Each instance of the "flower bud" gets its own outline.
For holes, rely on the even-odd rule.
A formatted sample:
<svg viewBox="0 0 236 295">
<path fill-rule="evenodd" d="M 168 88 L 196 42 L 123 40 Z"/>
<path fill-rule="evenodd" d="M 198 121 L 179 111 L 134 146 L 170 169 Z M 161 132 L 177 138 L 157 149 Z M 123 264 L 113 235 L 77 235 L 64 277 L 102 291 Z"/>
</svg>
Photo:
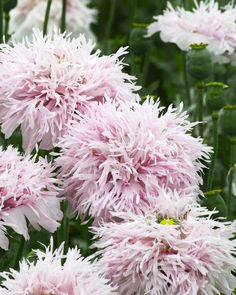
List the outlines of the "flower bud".
<svg viewBox="0 0 236 295">
<path fill-rule="evenodd" d="M 145 38 L 146 32 L 146 25 L 144 24 L 133 24 L 137 27 L 134 27 L 131 31 L 129 41 L 130 51 L 137 55 L 143 55 L 151 43 L 151 39 L 149 38 Z"/>
<path fill-rule="evenodd" d="M 211 82 L 206 84 L 207 88 L 206 102 L 207 106 L 212 112 L 214 111 L 218 111 L 225 105 L 224 94 L 224 90 L 228 87 L 226 84 L 219 82 Z"/>
<path fill-rule="evenodd" d="M 212 60 L 210 52 L 207 49 L 207 44 L 199 43 L 201 44 L 194 44 L 190 45 L 191 49 L 191 50 L 188 51 L 186 58 L 186 62 L 187 70 L 190 75 L 197 80 L 202 81 L 209 77 L 211 75 L 212 71 Z"/>
<path fill-rule="evenodd" d="M 236 136 L 236 105 L 229 105 L 224 107 L 221 117 L 221 126 L 224 133 L 230 136 Z"/>
</svg>

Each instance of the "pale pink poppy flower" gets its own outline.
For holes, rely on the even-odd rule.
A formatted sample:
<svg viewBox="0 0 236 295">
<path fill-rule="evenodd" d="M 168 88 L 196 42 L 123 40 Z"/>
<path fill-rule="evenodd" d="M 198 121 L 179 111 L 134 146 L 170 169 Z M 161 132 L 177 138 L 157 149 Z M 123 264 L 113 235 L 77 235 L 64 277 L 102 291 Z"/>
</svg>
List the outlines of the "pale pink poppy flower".
<svg viewBox="0 0 236 295">
<path fill-rule="evenodd" d="M 186 190 L 199 191 L 198 185 L 202 183 L 201 173 L 204 166 L 201 160 L 208 159 L 211 148 L 202 143 L 202 139 L 191 136 L 190 132 L 195 123 L 190 123 L 187 119 L 188 115 L 182 111 L 182 104 L 177 110 L 171 106 L 164 112 L 163 108 L 159 107 L 159 103 L 147 101 L 142 105 L 138 103 L 130 104 L 122 104 L 118 111 L 115 105 L 109 101 L 104 104 L 95 105 L 82 116 L 72 123 L 67 133 L 58 145 L 61 149 L 61 154 L 56 160 L 56 164 L 60 169 L 59 177 L 63 183 L 63 193 L 71 205 L 73 213 L 83 216 L 87 213 L 97 219 L 110 220 L 110 211 L 131 211 L 137 214 L 144 212 L 150 207 L 162 187 L 173 189 L 180 191 Z"/>
<path fill-rule="evenodd" d="M 232 54 L 235 50 L 236 46 L 236 8 L 232 4 L 225 6 L 227 7 L 220 8 L 218 2 L 214 0 L 199 1 L 201 2 L 194 1 L 195 7 L 192 11 L 188 11 L 181 7 L 174 8 L 170 2 L 168 2 L 167 7 L 163 14 L 154 17 L 155 21 L 150 25 L 148 27 L 147 36 L 151 36 L 159 31 L 161 39 L 165 42 L 175 43 L 180 49 L 185 51 L 189 50 L 190 44 L 197 43 L 204 43 L 208 44 L 208 50 L 216 57 L 216 61 L 228 61 L 227 56 Z"/>
<path fill-rule="evenodd" d="M 105 223 L 99 227 L 93 229 L 96 238 L 101 238 L 93 245 L 99 250 L 96 255 L 101 255 L 99 267 L 111 284 L 118 285 L 118 294 L 123 295 L 143 294 L 158 295 L 218 295 L 222 294 L 230 295 L 236 286 L 236 279 L 232 273 L 236 266 L 236 240 L 232 239 L 236 229 L 236 223 L 222 222 L 211 219 L 212 213 L 196 205 L 190 206 L 189 198 L 180 197 L 178 202 L 175 196 L 170 196 L 168 202 L 169 208 L 165 203 L 168 196 L 164 195 L 159 197 L 155 210 L 151 210 L 144 215 L 137 215 L 125 212 L 114 214 L 123 219 L 123 223 Z M 172 198 L 173 203 L 169 202 Z"/>
<path fill-rule="evenodd" d="M 43 26 L 46 8 L 47 4 L 47 0 L 18 0 L 18 4 L 14 9 L 10 11 L 10 15 L 9 32 L 15 40 L 22 40 L 26 36 L 32 39 L 32 28 L 34 27 L 43 30 Z M 73 36 L 78 36 L 81 32 L 87 37 L 95 39 L 91 29 L 91 24 L 95 23 L 96 19 L 97 11 L 88 7 L 91 1 L 87 0 L 67 0 L 66 21 L 66 28 L 68 32 L 73 32 Z M 54 27 L 59 29 L 60 27 L 62 8 L 62 0 L 53 0 L 51 6 L 49 17 L 48 26 L 48 32 L 52 31 Z"/>
<path fill-rule="evenodd" d="M 90 41 L 86 41 L 83 35 L 76 39 L 72 39 L 68 36 L 55 33 L 43 38 L 40 32 L 36 31 L 32 42 L 25 41 L 22 45 L 14 42 L 13 46 L 1 45 L 0 58 L 0 73 L 2 78 L 0 84 L 0 123 L 2 123 L 2 131 L 8 139 L 15 129 L 20 125 L 23 139 L 23 148 L 29 153 L 40 141 L 40 148 L 49 150 L 53 148 L 57 140 L 65 131 L 65 126 L 72 117 L 76 109 L 81 112 L 93 101 L 103 101 L 105 93 L 117 101 L 132 100 L 133 91 L 139 89 L 132 82 L 135 78 L 122 72 L 124 63 L 118 59 L 127 53 L 125 48 L 120 48 L 115 54 L 107 56 L 101 56 L 99 50 L 94 52 L 94 44 Z"/>
<path fill-rule="evenodd" d="M 54 177 L 53 169 L 50 163 L 48 163 L 46 159 L 41 158 L 36 162 L 34 157 L 20 155 L 18 151 L 11 146 L 8 146 L 7 150 L 0 149 L 0 224 L 11 228 L 19 234 L 23 235 L 25 239 L 29 239 L 27 220 L 35 229 L 39 230 L 41 226 L 52 233 L 59 227 L 62 216 L 62 213 L 60 209 L 60 199 L 58 196 L 59 191 L 57 187 L 58 182 Z M 6 238 L 4 238 L 4 228 L 0 227 L 0 246 L 5 249 L 7 248 L 8 244 Z"/>
<path fill-rule="evenodd" d="M 11 269 L 10 272 L 1 273 L 3 280 L 1 284 L 1 295 L 75 295 L 109 295 L 116 294 L 115 289 L 107 284 L 107 280 L 100 276 L 96 264 L 91 263 L 88 258 L 83 258 L 77 248 L 69 249 L 68 253 L 64 254 L 63 244 L 57 250 L 53 251 L 53 245 L 51 241 L 51 245 L 47 248 L 45 253 L 39 250 L 35 250 L 34 253 L 36 257 L 35 262 L 24 259 L 20 264 L 19 271 Z"/>
</svg>

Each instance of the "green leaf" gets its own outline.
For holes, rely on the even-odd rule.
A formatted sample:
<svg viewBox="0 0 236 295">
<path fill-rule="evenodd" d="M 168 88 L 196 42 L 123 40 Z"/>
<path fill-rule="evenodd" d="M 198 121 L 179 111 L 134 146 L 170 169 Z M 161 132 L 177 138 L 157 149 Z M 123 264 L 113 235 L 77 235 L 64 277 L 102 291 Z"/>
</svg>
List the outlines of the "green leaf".
<svg viewBox="0 0 236 295">
<path fill-rule="evenodd" d="M 202 199 L 200 203 L 201 205 L 206 207 L 210 210 L 216 210 L 219 212 L 213 216 L 218 217 L 226 217 L 227 213 L 227 209 L 225 201 L 221 195 L 221 193 L 220 195 L 221 190 L 214 190 L 204 193 L 205 197 L 205 198 Z"/>
</svg>

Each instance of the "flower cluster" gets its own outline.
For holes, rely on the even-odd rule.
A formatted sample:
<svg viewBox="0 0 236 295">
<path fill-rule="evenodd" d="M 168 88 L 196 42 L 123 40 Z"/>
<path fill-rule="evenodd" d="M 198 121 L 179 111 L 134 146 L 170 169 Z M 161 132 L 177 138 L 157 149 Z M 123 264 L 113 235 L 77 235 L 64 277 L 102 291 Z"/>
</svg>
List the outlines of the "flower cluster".
<svg viewBox="0 0 236 295">
<path fill-rule="evenodd" d="M 188 121 L 186 112 L 182 112 L 182 105 L 177 109 L 170 106 L 165 113 L 160 105 L 147 100 L 143 105 L 126 103 L 121 104 L 119 109 L 110 101 L 104 104 L 95 105 L 77 120 L 74 120 L 63 139 L 59 143 L 62 153 L 56 160 L 56 164 L 61 167 L 59 177 L 63 182 L 63 193 L 70 202 L 73 212 L 82 215 L 88 213 L 97 219 L 109 220 L 112 211 L 131 211 L 138 214 L 148 209 L 153 203 L 162 187 L 182 191 L 198 191 L 202 181 L 200 174 L 204 166 L 201 160 L 208 159 L 210 148 L 203 144 L 201 139 L 192 137 L 189 132 L 194 125 Z"/>
<path fill-rule="evenodd" d="M 124 72 L 123 56 L 127 53 L 126 48 L 120 48 L 115 54 L 104 56 L 91 40 L 87 41 L 83 35 L 72 39 L 68 33 L 60 34 L 53 28 L 46 37 L 38 30 L 20 43 L 0 44 L 0 117 L 1 131 L 7 140 L 19 127 L 22 135 L 23 145 L 26 155 L 22 155 L 10 145 L 5 150 L 0 146 L 0 247 L 7 250 L 9 242 L 6 233 L 9 227 L 28 240 L 28 225 L 38 230 L 41 227 L 53 233 L 59 226 L 63 216 L 59 202 L 65 198 L 70 206 L 68 212 L 84 221 L 90 217 L 93 223 L 91 230 L 94 234 L 94 247 L 98 251 L 90 257 L 83 258 L 76 246 L 64 254 L 64 244 L 55 250 L 52 240 L 44 252 L 35 249 L 35 255 L 22 260 L 19 269 L 1 273 L 0 294 L 5 295 L 109 295 L 113 294 L 126 295 L 212 295 L 221 294 L 230 295 L 236 286 L 236 279 L 233 274 L 236 267 L 236 222 L 227 222 L 215 218 L 216 210 L 210 211 L 198 204 L 203 182 L 202 174 L 213 150 L 204 143 L 202 138 L 192 136 L 192 130 L 197 124 L 189 121 L 187 112 L 183 111 L 183 104 L 166 108 L 149 98 L 143 102 L 136 93 L 139 88 L 134 82 L 136 78 Z M 231 4 L 224 10 L 213 0 L 199 2 L 193 11 L 186 11 L 182 8 L 174 9 L 170 2 L 164 15 L 155 17 L 156 21 L 148 27 L 148 37 L 159 31 L 164 41 L 176 43 L 182 50 L 188 50 L 190 44 L 204 42 L 215 56 L 228 56 L 233 54 L 236 46 L 236 9 Z M 16 39 L 27 32 L 36 17 L 36 26 L 42 26 L 42 16 L 47 4 L 47 0 L 35 1 L 21 0 L 12 14 L 12 28 Z M 89 0 L 67 0 L 67 20 L 69 29 L 91 35 L 90 25 L 94 20 L 95 10 L 88 8 Z M 48 25 L 58 24 L 62 1 L 54 0 Z M 53 164 L 35 154 L 29 155 L 35 149 L 37 153 L 38 149 L 51 150 L 50 156 L 55 157 Z M 56 238 L 59 245 L 59 234 L 67 243 L 68 226 L 66 216 Z M 198 61 L 195 77 L 208 74 Z M 28 5 L 32 5 L 32 11 L 28 14 Z M 111 21 L 115 7 L 111 6 Z M 207 62 L 209 73 L 212 64 Z"/>
<path fill-rule="evenodd" d="M 122 72 L 123 63 L 118 59 L 126 53 L 126 48 L 121 48 L 114 55 L 106 56 L 100 56 L 100 50 L 93 52 L 94 44 L 83 37 L 72 39 L 68 36 L 55 32 L 44 38 L 40 32 L 35 31 L 33 41 L 22 43 L 14 43 L 13 47 L 8 45 L 1 45 L 0 60 L 0 73 L 2 77 L 0 84 L 0 123 L 2 123 L 2 130 L 6 137 L 10 137 L 15 129 L 20 125 L 23 139 L 23 148 L 29 153 L 40 141 L 40 148 L 45 149 L 53 148 L 58 138 L 64 134 L 66 126 L 76 111 L 83 112 L 86 106 L 96 101 L 103 101 L 106 95 L 117 101 L 132 100 L 133 91 L 140 89 L 132 84 L 133 77 Z"/>
<path fill-rule="evenodd" d="M 236 45 L 236 7 L 230 4 L 223 8 L 219 8 L 219 3 L 214 0 L 207 0 L 198 2 L 194 2 L 196 7 L 192 11 L 188 11 L 181 7 L 174 8 L 169 1 L 167 7 L 163 15 L 156 16 L 154 17 L 155 21 L 148 27 L 147 36 L 151 36 L 157 32 L 160 32 L 161 39 L 165 42 L 175 43 L 180 49 L 185 51 L 189 49 L 190 44 L 197 43 L 204 43 L 208 44 L 208 50 L 216 56 L 219 61 L 228 60 L 224 58 L 234 53 Z"/>
<path fill-rule="evenodd" d="M 18 3 L 15 9 L 11 10 L 10 15 L 11 20 L 9 30 L 15 40 L 22 40 L 26 36 L 32 39 L 32 26 L 41 30 L 43 29 L 44 18 L 47 4 L 47 0 L 18 0 Z M 72 32 L 75 37 L 82 33 L 89 38 L 95 38 L 91 30 L 91 24 L 95 23 L 96 19 L 97 11 L 88 7 L 90 0 L 67 0 L 67 10 L 66 17 L 67 31 Z M 53 0 L 51 6 L 49 17 L 49 24 L 48 22 L 49 33 L 54 27 L 59 28 L 60 24 L 62 9 L 62 0 Z"/>
<path fill-rule="evenodd" d="M 11 146 L 8 146 L 7 150 L 0 149 L 0 247 L 7 249 L 8 247 L 8 242 L 5 236 L 5 227 L 7 226 L 12 228 L 19 234 L 23 235 L 25 239 L 29 239 L 26 218 L 34 228 L 39 230 L 42 227 L 53 233 L 57 228 L 62 217 L 62 213 L 60 210 L 60 198 L 57 197 L 59 192 L 57 186 L 58 181 L 55 178 L 52 166 L 45 159 L 41 158 L 35 163 L 35 159 L 29 156 L 25 157 L 19 154 L 17 150 Z"/>
<path fill-rule="evenodd" d="M 79 250 L 77 248 L 69 249 L 68 253 L 64 256 L 64 248 L 62 244 L 57 250 L 53 251 L 53 243 L 51 242 L 45 253 L 37 249 L 34 253 L 36 257 L 36 262 L 31 262 L 25 259 L 21 262 L 19 271 L 10 270 L 12 272 L 0 274 L 3 278 L 2 289 L 0 289 L 2 295 L 6 295 L 27 294 L 31 295 L 35 294 L 70 295 L 84 295 L 88 294 L 95 295 L 109 295 L 116 294 L 115 290 L 116 289 L 107 285 L 107 280 L 100 276 L 97 268 L 95 264 L 91 264 L 89 260 L 82 257 Z"/>
</svg>

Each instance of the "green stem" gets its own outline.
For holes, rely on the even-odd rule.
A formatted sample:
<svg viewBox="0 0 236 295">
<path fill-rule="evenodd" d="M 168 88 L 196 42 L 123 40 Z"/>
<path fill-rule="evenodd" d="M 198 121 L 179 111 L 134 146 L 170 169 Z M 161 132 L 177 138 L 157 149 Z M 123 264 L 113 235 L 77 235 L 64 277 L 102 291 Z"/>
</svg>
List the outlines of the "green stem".
<svg viewBox="0 0 236 295">
<path fill-rule="evenodd" d="M 144 59 L 142 74 L 142 79 L 141 84 L 143 88 L 145 87 L 148 74 L 149 67 L 150 63 L 150 59 L 151 53 L 152 44 L 150 43 L 146 51 Z"/>
<path fill-rule="evenodd" d="M 231 137 L 230 140 L 230 167 L 228 181 L 228 192 L 227 209 L 227 213 L 228 220 L 231 220 L 231 216 L 232 200 L 232 190 L 234 171 L 234 167 L 236 160 L 236 137 Z"/>
<path fill-rule="evenodd" d="M 60 231 L 58 228 L 57 231 L 53 233 L 53 241 L 54 249 L 58 248 L 60 244 Z"/>
<path fill-rule="evenodd" d="M 64 216 L 62 224 L 62 242 L 63 240 L 65 244 L 64 249 L 65 247 L 65 252 L 69 251 L 68 250 L 69 242 L 69 220 L 67 216 L 66 215 L 68 206 L 67 202 L 64 202 L 63 206 L 63 210 Z"/>
<path fill-rule="evenodd" d="M 69 251 L 68 250 L 69 244 L 69 221 L 67 217 L 65 215 L 63 222 L 63 240 L 65 243 L 65 252 Z"/>
<path fill-rule="evenodd" d="M 228 220 L 231 220 L 231 215 L 232 199 L 232 191 L 233 175 L 233 169 L 231 168 L 229 172 L 228 181 L 228 191 L 227 208 L 227 216 Z"/>
<path fill-rule="evenodd" d="M 19 245 L 17 251 L 14 261 L 13 266 L 14 269 L 18 269 L 19 263 L 19 262 L 21 259 L 23 255 L 25 243 L 25 238 L 22 236 L 21 235 Z"/>
<path fill-rule="evenodd" d="M 203 104 L 204 88 L 204 82 L 200 82 L 197 84 L 198 92 L 198 119 L 201 123 L 199 125 L 199 134 L 202 139 L 203 137 L 204 128 L 203 123 Z"/>
<path fill-rule="evenodd" d="M 62 7 L 61 22 L 61 33 L 64 33 L 66 29 L 66 14 L 67 0 L 62 0 Z"/>
<path fill-rule="evenodd" d="M 57 247 L 59 247 L 64 241 L 64 246 L 65 252 L 67 252 L 69 245 L 69 220 L 66 215 L 67 207 L 67 203 L 65 200 L 62 204 L 63 218 L 60 228 L 55 232 L 53 236 L 54 238 L 54 246 Z"/>
<path fill-rule="evenodd" d="M 187 54 L 183 53 L 184 61 L 184 72 L 183 70 L 184 77 L 184 81 L 186 96 L 187 105 L 190 105 L 191 103 L 190 89 L 189 84 L 187 69 L 186 62 L 186 55 Z"/>
<path fill-rule="evenodd" d="M 131 71 L 131 75 L 135 76 L 137 72 L 137 70 L 135 58 L 135 55 L 132 51 L 130 54 L 130 60 L 131 58 L 130 65 Z"/>
<path fill-rule="evenodd" d="M 227 84 L 228 84 L 228 80 L 230 71 L 230 64 L 226 64 L 225 67 L 226 69 L 224 77 L 224 83 Z"/>
<path fill-rule="evenodd" d="M 209 170 L 207 182 L 207 191 L 210 191 L 212 188 L 213 178 L 215 169 L 215 165 L 217 157 L 218 151 L 218 116 L 219 118 L 218 112 L 214 112 L 212 113 L 213 129 L 213 141 L 214 153 L 212 154 L 210 167 Z"/>
<path fill-rule="evenodd" d="M 194 107 L 192 115 L 193 115 L 193 120 L 195 123 L 198 119 L 198 105 L 195 101 L 194 103 Z M 198 130 L 198 125 L 197 125 L 193 128 L 192 132 L 192 136 L 195 137 L 197 137 L 198 132 L 197 128 Z M 196 90 L 196 89 L 194 89 L 194 96 L 195 98 Z"/>
<path fill-rule="evenodd" d="M 5 24 L 4 31 L 5 41 L 6 43 L 9 39 L 8 31 L 9 27 L 10 16 L 8 12 L 6 12 L 5 15 Z"/>
<path fill-rule="evenodd" d="M 3 10 L 3 1 L 5 0 L 0 0 L 0 43 L 3 43 L 3 15 L 4 17 Z"/>
<path fill-rule="evenodd" d="M 232 136 L 230 139 L 230 167 L 232 168 L 236 162 L 236 137 Z"/>
<path fill-rule="evenodd" d="M 111 1 L 110 10 L 108 21 L 105 34 L 105 39 L 108 40 L 110 36 L 111 30 L 113 24 L 114 18 L 117 2 L 117 0 L 109 0 Z"/>
<path fill-rule="evenodd" d="M 0 259 L 0 272 L 4 271 L 6 268 L 5 264 L 3 259 Z M 1 247 L 0 249 L 0 256 L 1 258 L 5 256 L 6 254 L 6 250 L 3 250 Z"/>
<path fill-rule="evenodd" d="M 6 148 L 7 144 L 7 142 L 4 135 L 1 130 L 0 128 L 0 138 L 1 144 L 0 145 L 2 145 L 4 149 Z"/>
<path fill-rule="evenodd" d="M 44 21 L 43 28 L 43 35 L 44 37 L 47 33 L 48 23 L 50 12 L 52 1 L 53 0 L 48 0 L 46 9 Z"/>
</svg>

